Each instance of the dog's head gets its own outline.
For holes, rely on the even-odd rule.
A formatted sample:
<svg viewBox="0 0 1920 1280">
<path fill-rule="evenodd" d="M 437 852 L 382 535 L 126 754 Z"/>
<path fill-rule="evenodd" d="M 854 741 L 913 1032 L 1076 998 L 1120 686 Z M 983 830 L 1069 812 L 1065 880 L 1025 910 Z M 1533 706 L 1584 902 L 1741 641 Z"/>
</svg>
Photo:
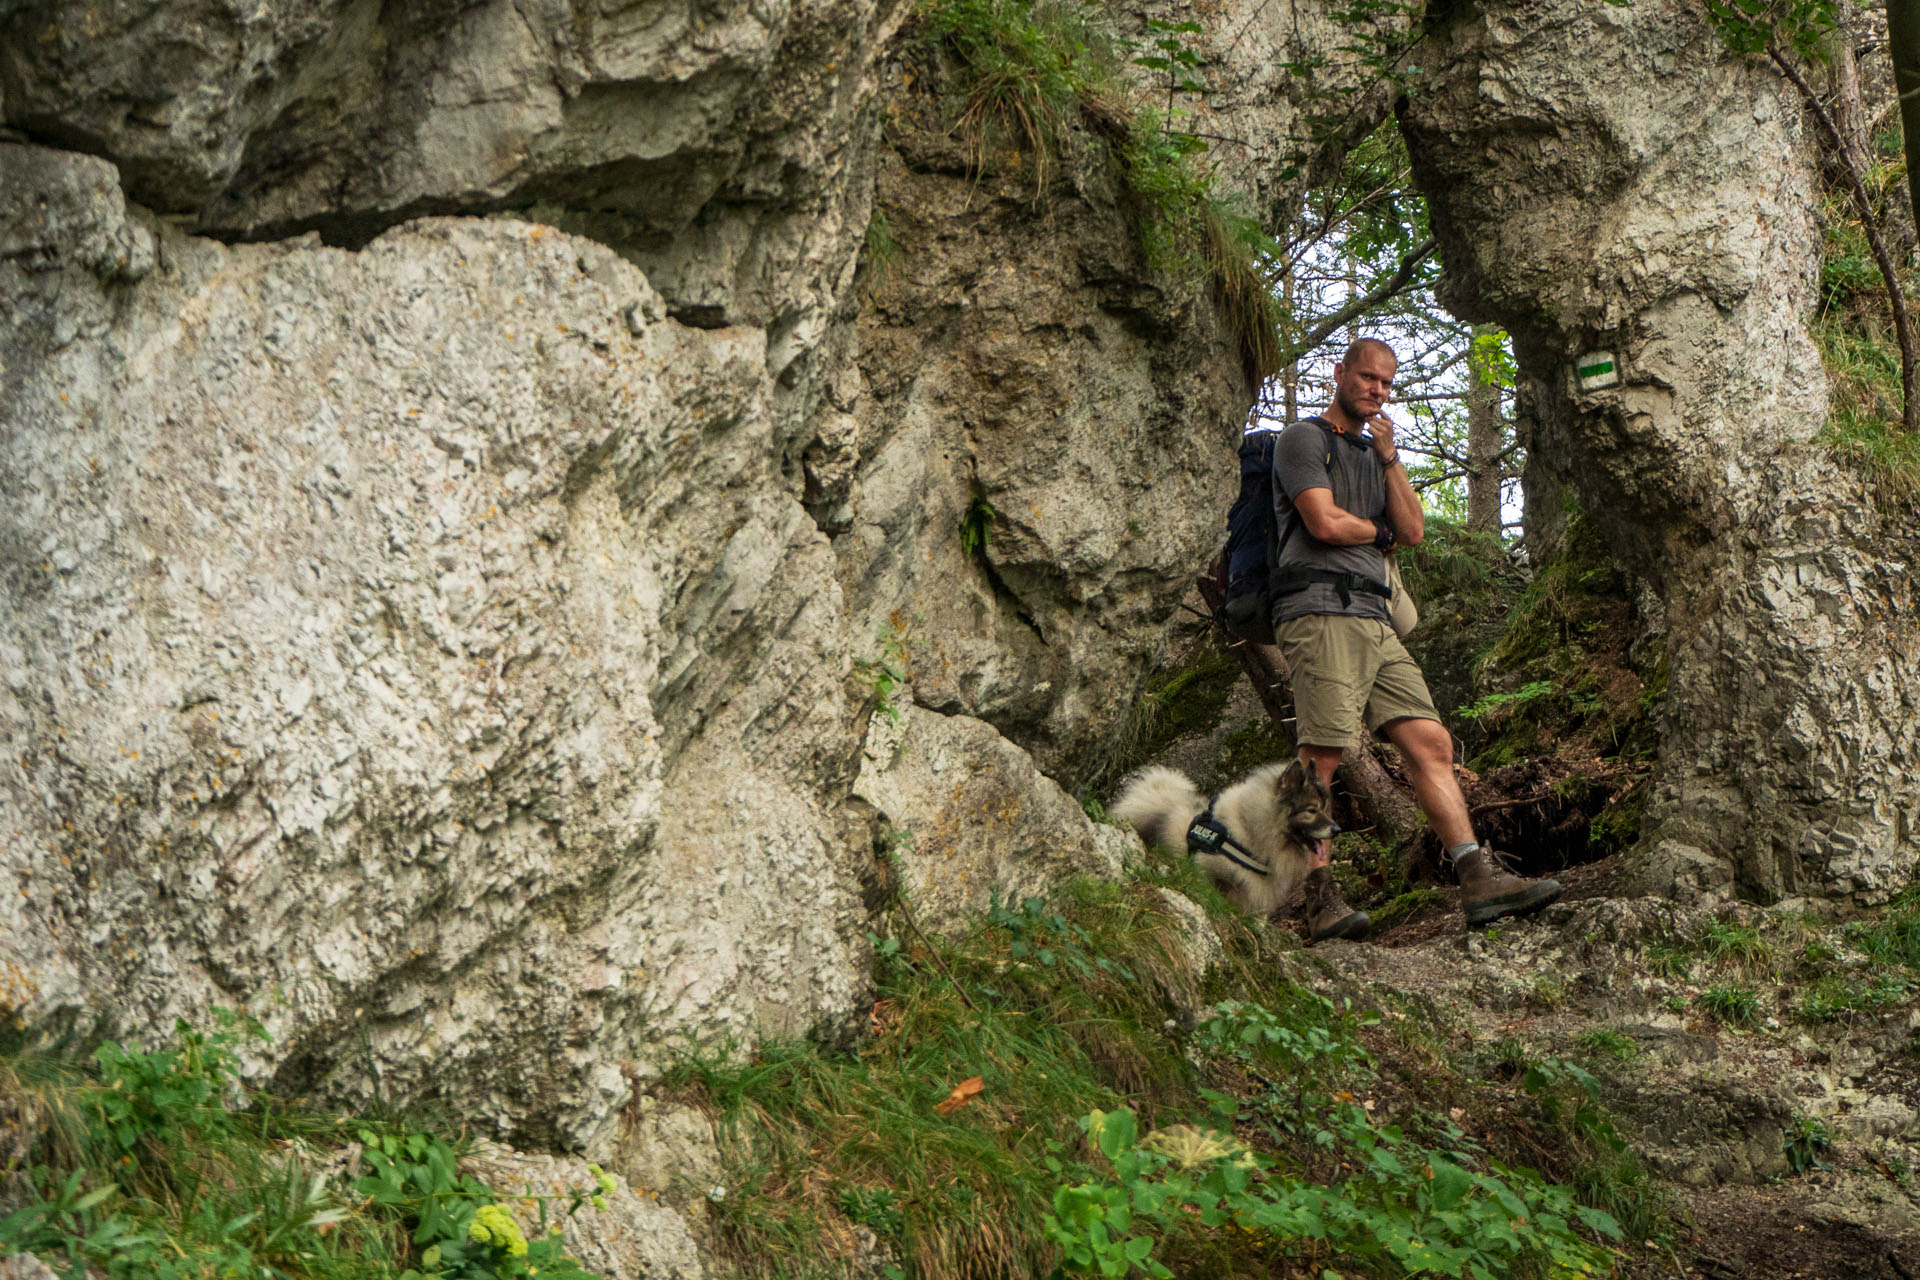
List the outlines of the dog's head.
<svg viewBox="0 0 1920 1280">
<path fill-rule="evenodd" d="M 1276 784 L 1279 810 L 1284 813 L 1290 834 L 1297 840 L 1309 845 L 1337 836 L 1341 830 L 1332 820 L 1332 798 L 1329 788 L 1319 780 L 1317 772 L 1308 770 L 1299 760 L 1295 760 L 1281 775 Z"/>
</svg>

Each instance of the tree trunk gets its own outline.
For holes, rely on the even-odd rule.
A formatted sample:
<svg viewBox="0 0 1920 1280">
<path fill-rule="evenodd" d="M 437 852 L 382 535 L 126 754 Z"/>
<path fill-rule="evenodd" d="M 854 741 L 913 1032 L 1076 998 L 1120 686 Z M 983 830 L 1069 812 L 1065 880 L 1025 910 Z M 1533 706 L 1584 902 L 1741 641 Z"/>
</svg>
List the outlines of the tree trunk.
<svg viewBox="0 0 1920 1280">
<path fill-rule="evenodd" d="M 1904 150 L 1907 163 L 1909 190 L 1917 222 L 1920 222 L 1920 0 L 1887 0 L 1889 35 L 1889 53 L 1900 103 Z"/>
<path fill-rule="evenodd" d="M 1335 780 L 1368 824 L 1376 842 L 1389 848 L 1397 847 L 1417 833 L 1420 822 L 1419 810 L 1410 793 L 1397 784 L 1368 749 L 1349 749 Z M 1254 644 L 1231 637 L 1221 622 L 1223 599 L 1215 575 L 1205 575 L 1197 583 L 1207 609 L 1237 657 L 1265 711 L 1290 750 L 1296 749 L 1289 693 L 1290 679 L 1284 658 L 1276 646 Z"/>
<path fill-rule="evenodd" d="M 1828 142 L 1861 221 L 1861 226 L 1885 283 L 1901 358 L 1902 380 L 1902 431 L 1910 435 L 1920 428 L 1920 344 L 1916 344 L 1911 319 L 1897 270 L 1880 232 L 1879 218 L 1841 134 L 1816 93 L 1779 45 L 1768 45 L 1768 55 L 1801 96 L 1806 109 Z M 1906 119 L 1910 114 L 1920 116 L 1920 100 L 1914 99 L 1915 90 L 1902 88 L 1903 133 L 1910 162 L 1920 141 Z M 1897 41 L 1889 40 L 1894 47 L 1896 72 L 1902 63 Z M 1920 71 L 1909 58 L 1909 74 Z M 1908 31 L 1909 39 L 1920 39 Z M 1916 181 L 1911 172 L 1909 182 Z"/>
<path fill-rule="evenodd" d="M 1468 360 L 1469 386 L 1466 398 L 1467 424 L 1467 528 L 1497 534 L 1501 526 L 1502 477 L 1499 461 L 1504 432 L 1499 412 L 1500 390 L 1477 353 L 1481 339 L 1498 332 L 1497 325 L 1474 325 L 1470 339 L 1474 346 Z"/>
<path fill-rule="evenodd" d="M 1854 7 L 1850 0 L 1840 0 L 1829 68 L 1829 80 L 1832 98 L 1831 112 L 1837 129 L 1849 154 L 1849 159 L 1862 174 L 1870 171 L 1871 142 L 1853 35 Z"/>
<path fill-rule="evenodd" d="M 1281 372 L 1283 391 L 1283 423 L 1290 424 L 1299 419 L 1298 392 L 1299 366 L 1297 357 L 1288 360 Z M 1293 348 L 1292 344 L 1296 336 L 1293 325 L 1295 298 L 1295 280 L 1292 268 L 1289 264 L 1283 270 L 1281 278 L 1282 303 L 1289 328 L 1288 336 L 1290 352 Z"/>
</svg>

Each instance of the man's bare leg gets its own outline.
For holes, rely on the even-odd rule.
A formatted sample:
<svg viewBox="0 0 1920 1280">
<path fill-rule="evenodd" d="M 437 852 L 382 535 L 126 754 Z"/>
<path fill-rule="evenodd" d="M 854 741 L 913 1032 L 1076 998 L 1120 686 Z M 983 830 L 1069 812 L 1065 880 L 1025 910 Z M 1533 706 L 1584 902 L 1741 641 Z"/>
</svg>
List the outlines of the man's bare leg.
<svg viewBox="0 0 1920 1280">
<path fill-rule="evenodd" d="M 1560 897 L 1563 888 L 1556 880 L 1525 878 L 1508 870 L 1476 841 L 1468 810 L 1453 770 L 1451 734 L 1439 722 L 1421 718 L 1402 718 L 1382 726 L 1387 735 L 1401 751 L 1414 785 L 1417 799 L 1442 846 L 1452 861 L 1463 891 L 1463 907 L 1470 925 L 1480 925 L 1508 916 L 1526 914 L 1544 907 Z"/>
<path fill-rule="evenodd" d="M 1414 787 L 1417 802 L 1445 850 L 1476 841 L 1468 811 L 1453 768 L 1453 747 L 1451 733 L 1438 721 L 1409 717 L 1388 722 L 1382 729 L 1401 752 Z"/>
</svg>

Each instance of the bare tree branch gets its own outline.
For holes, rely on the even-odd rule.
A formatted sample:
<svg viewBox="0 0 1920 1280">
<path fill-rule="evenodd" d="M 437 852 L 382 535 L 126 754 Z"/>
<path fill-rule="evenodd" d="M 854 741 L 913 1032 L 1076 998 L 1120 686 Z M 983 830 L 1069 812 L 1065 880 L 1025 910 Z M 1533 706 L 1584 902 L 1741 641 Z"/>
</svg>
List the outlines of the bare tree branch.
<svg viewBox="0 0 1920 1280">
<path fill-rule="evenodd" d="M 1436 241 L 1430 237 L 1403 258 L 1393 275 L 1317 322 L 1300 341 L 1283 349 L 1281 365 L 1289 364 L 1315 348 L 1330 335 L 1357 316 L 1382 304 L 1410 286 L 1421 263 L 1436 250 Z"/>
</svg>

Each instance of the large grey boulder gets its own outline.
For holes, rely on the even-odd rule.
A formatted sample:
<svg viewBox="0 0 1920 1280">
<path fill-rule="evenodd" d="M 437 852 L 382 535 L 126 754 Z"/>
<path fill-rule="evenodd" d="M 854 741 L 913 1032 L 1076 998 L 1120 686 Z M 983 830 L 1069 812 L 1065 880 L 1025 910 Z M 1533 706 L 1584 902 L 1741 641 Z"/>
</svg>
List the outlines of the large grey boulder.
<svg viewBox="0 0 1920 1280">
<path fill-rule="evenodd" d="M 893 864 L 903 898 L 919 928 L 951 934 L 963 931 L 997 903 L 1013 907 L 1077 876 L 1119 880 L 1128 862 L 1138 860 L 1141 845 L 1130 831 L 1090 821 L 1080 805 L 1036 769 L 1031 757 L 982 721 L 963 716 L 945 716 L 909 704 L 896 715 L 875 714 L 853 794 L 872 806 L 884 824 L 879 853 Z"/>
<path fill-rule="evenodd" d="M 236 249 L 160 231 L 157 268 L 134 284 L 122 277 L 154 232 L 128 220 L 100 162 L 6 145 L 0 175 L 62 173 L 44 210 L 13 222 L 0 244 L 31 246 L 0 261 L 0 339 L 9 444 L 0 462 L 0 727 L 9 748 L 0 879 L 14 907 L 0 922 L 12 1014 L 31 1025 L 143 1034 L 225 1003 L 259 1016 L 276 1038 L 256 1065 L 290 1088 L 451 1100 L 483 1126 L 573 1146 L 604 1144 L 632 1078 L 688 1036 L 798 1035 L 848 1018 L 863 986 L 864 924 L 841 809 L 858 743 L 838 587 L 827 542 L 778 481 L 764 331 L 681 327 L 640 272 L 601 247 L 525 222 L 420 221 L 352 254 L 306 242 Z"/>
<path fill-rule="evenodd" d="M 1464 315 L 1498 320 L 1513 333 L 1534 417 L 1529 458 L 1574 492 L 1664 604 L 1669 670 L 1656 789 L 1647 817 L 1648 886 L 1685 892 L 1848 895 L 1872 903 L 1902 884 L 1920 860 L 1920 637 L 1913 628 L 1913 570 L 1920 557 L 1912 500 L 1881 492 L 1813 441 L 1826 419 L 1826 380 L 1804 322 L 1819 250 L 1810 150 L 1792 91 L 1763 61 L 1733 58 L 1698 6 L 1663 1 L 1622 6 L 1483 5 L 1456 11 L 1438 33 L 1429 90 L 1406 101 L 1402 117 L 1446 253 L 1450 299 Z M 1619 386 L 1582 393 L 1573 365 L 1594 351 L 1612 352 L 1624 373 Z"/>
<path fill-rule="evenodd" d="M 752 323 L 769 329 L 784 434 L 800 432 L 819 395 L 818 349 L 833 332 L 867 223 L 877 57 L 906 10 L 890 0 L 731 0 L 717 5 L 623 0 L 443 0 L 396 6 L 333 0 L 195 0 L 102 4 L 68 0 L 23 0 L 0 8 L 0 122 L 32 139 L 114 160 L 131 199 L 221 239 L 270 239 L 318 229 L 333 243 L 355 245 L 412 216 L 509 210 L 590 234 L 641 264 L 678 317 L 706 327 Z"/>
</svg>

